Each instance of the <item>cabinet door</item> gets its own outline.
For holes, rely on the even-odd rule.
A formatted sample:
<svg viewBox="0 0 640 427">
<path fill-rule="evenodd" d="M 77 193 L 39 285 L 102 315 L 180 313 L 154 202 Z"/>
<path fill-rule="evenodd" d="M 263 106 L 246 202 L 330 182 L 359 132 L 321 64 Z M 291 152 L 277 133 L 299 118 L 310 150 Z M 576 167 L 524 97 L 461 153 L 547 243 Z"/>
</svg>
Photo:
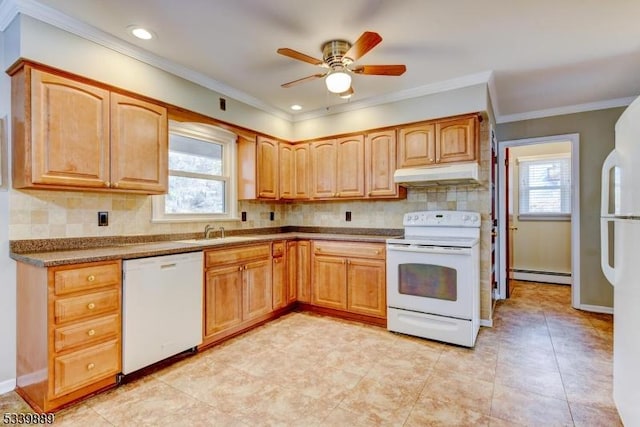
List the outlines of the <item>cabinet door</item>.
<svg viewBox="0 0 640 427">
<path fill-rule="evenodd" d="M 386 264 L 384 260 L 374 260 L 353 258 L 348 260 L 347 280 L 348 286 L 347 307 L 348 311 L 361 314 L 385 318 L 386 316 Z"/>
<path fill-rule="evenodd" d="M 295 198 L 295 166 L 294 151 L 291 144 L 280 143 L 279 148 L 279 197 L 282 199 L 291 199 Z"/>
<path fill-rule="evenodd" d="M 311 301 L 311 242 L 307 240 L 301 240 L 296 242 L 297 244 L 297 265 L 296 272 L 297 294 L 297 300 L 303 302 L 310 303 Z"/>
<path fill-rule="evenodd" d="M 31 69 L 31 143 L 17 149 L 31 151 L 31 161 L 24 166 L 31 169 L 30 181 L 34 184 L 57 185 L 88 188 L 101 188 L 108 187 L 110 158 L 109 147 L 110 136 L 109 119 L 109 91 L 62 77 L 37 70 Z M 13 173 L 20 174 L 21 170 Z"/>
<path fill-rule="evenodd" d="M 399 133 L 398 150 L 398 168 L 429 165 L 435 163 L 436 152 L 435 145 L 435 124 L 423 124 L 421 125 L 411 126 L 400 129 Z"/>
<path fill-rule="evenodd" d="M 284 255 L 272 258 L 272 290 L 273 308 L 274 310 L 288 305 L 287 284 L 288 273 Z"/>
<path fill-rule="evenodd" d="M 439 163 L 448 163 L 475 160 L 477 156 L 476 131 L 476 126 L 477 116 L 458 119 L 436 123 L 436 133 L 437 137 L 436 150 L 436 161 Z"/>
<path fill-rule="evenodd" d="M 207 270 L 205 281 L 205 336 L 209 336 L 217 332 L 232 327 L 242 322 L 242 267 L 238 265 L 226 266 L 228 267 L 212 268 Z"/>
<path fill-rule="evenodd" d="M 336 196 L 337 159 L 336 140 L 326 140 L 324 141 L 316 141 L 311 143 L 312 181 L 311 194 L 311 198 L 332 198 Z"/>
<path fill-rule="evenodd" d="M 271 259 L 265 259 L 248 263 L 243 266 L 243 320 L 249 320 L 272 311 L 272 280 Z"/>
<path fill-rule="evenodd" d="M 278 199 L 278 168 L 279 170 L 278 141 L 262 137 L 258 137 L 257 144 L 257 177 L 258 197 L 265 199 Z"/>
<path fill-rule="evenodd" d="M 347 276 L 347 268 L 346 259 L 341 257 L 326 256 L 314 254 L 312 268 L 312 304 L 330 308 L 343 310 L 347 309 L 347 288 L 346 284 Z"/>
<path fill-rule="evenodd" d="M 336 141 L 337 161 L 336 197 L 348 198 L 353 197 L 362 197 L 365 195 L 364 146 L 364 135 L 357 135 L 355 136 L 341 138 Z"/>
<path fill-rule="evenodd" d="M 293 197 L 296 199 L 308 199 L 310 195 L 309 193 L 310 185 L 310 175 L 309 171 L 310 167 L 310 148 L 308 143 L 298 144 L 293 145 L 294 168 L 293 173 Z"/>
<path fill-rule="evenodd" d="M 396 130 L 388 130 L 367 135 L 365 147 L 365 158 L 367 193 L 368 197 L 390 196 L 394 196 L 398 194 L 398 187 L 394 182 L 393 176 L 396 169 Z"/>
<path fill-rule="evenodd" d="M 286 245 L 286 272 L 287 276 L 286 283 L 286 296 L 285 294 L 286 304 L 291 304 L 297 300 L 297 286 L 298 264 L 298 245 L 296 241 L 288 241 Z"/>
<path fill-rule="evenodd" d="M 167 111 L 165 107 L 120 94 L 111 93 L 111 187 L 120 189 L 135 190 L 159 194 L 167 192 L 167 186 L 168 172 L 167 168 L 168 154 L 168 132 Z"/>
<path fill-rule="evenodd" d="M 257 163 L 256 142 L 256 136 L 251 137 L 239 135 L 237 145 L 237 158 L 238 194 L 238 200 L 255 200 L 257 197 L 257 180 L 256 176 L 257 172 L 256 167 Z"/>
</svg>

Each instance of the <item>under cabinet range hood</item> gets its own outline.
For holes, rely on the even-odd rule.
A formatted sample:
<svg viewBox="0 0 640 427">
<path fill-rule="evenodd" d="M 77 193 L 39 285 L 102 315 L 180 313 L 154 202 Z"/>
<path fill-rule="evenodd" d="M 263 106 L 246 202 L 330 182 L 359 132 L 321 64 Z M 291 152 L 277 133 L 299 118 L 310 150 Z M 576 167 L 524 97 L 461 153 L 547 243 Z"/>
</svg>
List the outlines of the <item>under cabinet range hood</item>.
<svg viewBox="0 0 640 427">
<path fill-rule="evenodd" d="M 394 182 L 402 186 L 409 187 L 420 187 L 442 185 L 476 185 L 480 184 L 479 177 L 479 165 L 474 161 L 469 163 L 464 163 L 444 165 L 397 169 L 394 174 Z"/>
</svg>

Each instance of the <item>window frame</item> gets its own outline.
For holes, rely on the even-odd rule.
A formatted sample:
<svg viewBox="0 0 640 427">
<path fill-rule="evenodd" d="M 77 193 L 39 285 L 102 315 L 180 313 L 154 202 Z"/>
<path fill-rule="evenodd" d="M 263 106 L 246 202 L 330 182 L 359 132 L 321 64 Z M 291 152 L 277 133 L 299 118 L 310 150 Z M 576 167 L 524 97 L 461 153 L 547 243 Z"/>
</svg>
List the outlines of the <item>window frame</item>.
<svg viewBox="0 0 640 427">
<path fill-rule="evenodd" d="M 152 223 L 183 222 L 201 222 L 238 220 L 237 179 L 237 135 L 225 129 L 204 123 L 192 122 L 180 122 L 169 119 L 169 135 L 174 134 L 203 141 L 222 145 L 222 166 L 223 174 L 216 181 L 222 180 L 225 184 L 225 198 L 224 203 L 225 213 L 205 213 L 201 214 L 193 213 L 165 213 L 165 194 L 152 196 Z M 168 168 L 168 176 L 178 176 L 203 178 L 197 174 L 177 171 L 173 173 Z"/>
<path fill-rule="evenodd" d="M 518 220 L 523 221 L 571 221 L 573 208 L 572 204 L 573 180 L 571 169 L 573 167 L 572 162 L 571 153 L 557 153 L 532 156 L 520 156 L 516 159 L 518 166 Z M 557 186 L 549 186 L 560 189 L 561 195 L 561 205 L 564 199 L 568 204 L 569 212 L 554 212 L 546 213 L 542 212 L 530 213 L 522 213 L 523 200 L 523 194 L 526 194 L 526 201 L 529 202 L 529 192 L 532 187 L 528 186 L 526 192 L 523 192 L 523 170 L 522 163 L 529 163 L 541 161 L 566 160 L 569 168 L 569 183 L 565 185 L 561 183 Z M 569 193 L 568 197 L 564 194 L 567 190 Z"/>
</svg>

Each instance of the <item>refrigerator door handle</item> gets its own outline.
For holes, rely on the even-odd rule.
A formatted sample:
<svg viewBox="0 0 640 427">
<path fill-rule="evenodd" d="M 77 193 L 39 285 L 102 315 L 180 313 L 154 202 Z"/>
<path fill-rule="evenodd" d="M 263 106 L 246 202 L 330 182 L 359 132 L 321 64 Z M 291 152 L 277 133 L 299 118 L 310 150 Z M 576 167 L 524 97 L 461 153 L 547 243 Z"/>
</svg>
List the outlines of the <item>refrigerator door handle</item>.
<svg viewBox="0 0 640 427">
<path fill-rule="evenodd" d="M 602 167 L 601 188 L 601 216 L 609 215 L 610 189 L 610 172 L 612 168 L 619 166 L 621 164 L 619 155 L 617 151 L 613 150 L 606 158 L 604 162 Z"/>
<path fill-rule="evenodd" d="M 610 249 L 609 240 L 609 222 L 613 222 L 613 219 L 605 218 L 601 218 L 600 226 L 601 230 L 601 268 L 607 280 L 614 286 L 616 285 L 615 280 L 616 273 L 615 268 L 610 266 L 609 261 L 609 247 Z"/>
</svg>

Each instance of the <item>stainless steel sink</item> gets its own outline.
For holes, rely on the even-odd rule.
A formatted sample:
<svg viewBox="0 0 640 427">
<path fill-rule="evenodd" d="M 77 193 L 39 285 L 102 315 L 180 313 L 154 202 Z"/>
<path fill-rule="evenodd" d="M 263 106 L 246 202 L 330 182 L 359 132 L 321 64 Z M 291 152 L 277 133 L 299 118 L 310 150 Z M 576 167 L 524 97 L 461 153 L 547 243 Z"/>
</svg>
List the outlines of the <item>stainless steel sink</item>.
<svg viewBox="0 0 640 427">
<path fill-rule="evenodd" d="M 201 238 L 194 239 L 180 240 L 174 242 L 193 244 L 204 245 L 202 246 L 220 244 L 236 242 L 249 241 L 255 239 L 250 236 L 229 236 L 222 238 L 211 238 L 207 239 Z"/>
</svg>

